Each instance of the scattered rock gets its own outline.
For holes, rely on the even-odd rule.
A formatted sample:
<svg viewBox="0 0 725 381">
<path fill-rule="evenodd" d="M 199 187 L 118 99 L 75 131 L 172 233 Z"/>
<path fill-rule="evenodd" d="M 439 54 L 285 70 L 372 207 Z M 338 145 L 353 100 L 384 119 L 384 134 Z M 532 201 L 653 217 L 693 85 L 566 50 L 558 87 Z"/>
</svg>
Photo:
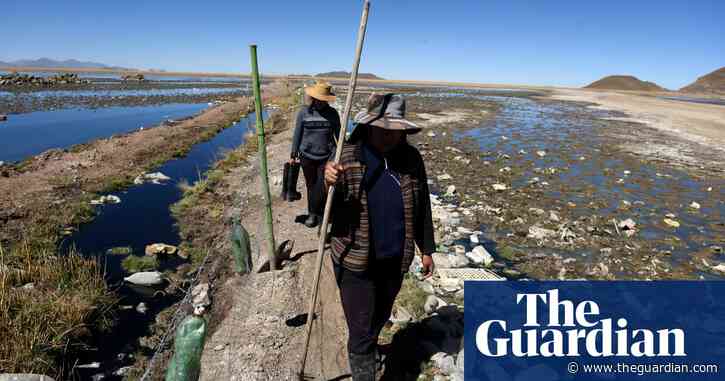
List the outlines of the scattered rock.
<svg viewBox="0 0 725 381">
<path fill-rule="evenodd" d="M 556 235 L 556 232 L 550 229 L 542 228 L 538 226 L 531 226 L 528 230 L 527 238 L 535 239 L 539 240 L 543 240 L 547 239 Z"/>
<path fill-rule="evenodd" d="M 480 243 L 478 234 L 471 234 L 469 237 L 469 241 L 474 244 L 476 244 Z"/>
<path fill-rule="evenodd" d="M 534 214 L 540 216 L 546 213 L 545 212 L 543 209 L 537 208 L 529 208 L 529 211 Z"/>
<path fill-rule="evenodd" d="M 216 346 L 213 349 L 216 351 L 220 351 L 224 349 L 224 345 L 220 344 Z"/>
<path fill-rule="evenodd" d="M 504 184 L 502 184 L 496 183 L 498 184 L 493 184 L 492 187 L 495 191 L 503 191 L 509 188 Z"/>
<path fill-rule="evenodd" d="M 436 176 L 439 181 L 444 181 L 451 180 L 452 178 L 449 174 L 445 173 L 441 175 Z"/>
<path fill-rule="evenodd" d="M 480 245 L 474 247 L 472 251 L 465 254 L 473 263 L 478 264 L 482 264 L 488 268 L 494 261 L 493 256 L 486 250 L 484 246 Z"/>
<path fill-rule="evenodd" d="M 125 281 L 133 284 L 147 286 L 159 285 L 163 283 L 163 277 L 161 273 L 157 271 L 151 271 L 149 272 L 139 272 L 135 273 L 130 276 L 124 278 Z"/>
<path fill-rule="evenodd" d="M 537 151 L 536 154 L 540 157 L 545 157 L 546 155 L 546 151 Z"/>
<path fill-rule="evenodd" d="M 558 222 L 560 221 L 560 217 L 558 213 L 554 211 L 550 211 L 549 214 L 549 219 L 554 222 Z"/>
<path fill-rule="evenodd" d="M 701 206 L 699 203 L 693 201 L 689 206 L 690 206 L 690 208 L 698 210 L 702 207 Z"/>
<path fill-rule="evenodd" d="M 145 247 L 145 254 L 150 256 L 159 255 L 173 255 L 177 253 L 179 249 L 175 246 L 169 245 L 162 243 L 154 243 Z"/>
</svg>

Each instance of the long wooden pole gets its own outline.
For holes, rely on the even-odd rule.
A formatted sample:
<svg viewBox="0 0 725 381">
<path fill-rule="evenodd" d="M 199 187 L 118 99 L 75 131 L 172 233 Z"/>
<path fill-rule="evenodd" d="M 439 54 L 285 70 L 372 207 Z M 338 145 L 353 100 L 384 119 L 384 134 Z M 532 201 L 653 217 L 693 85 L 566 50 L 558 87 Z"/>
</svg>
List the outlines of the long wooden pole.
<svg viewBox="0 0 725 381">
<path fill-rule="evenodd" d="M 252 70 L 253 90 L 255 99 L 256 129 L 258 141 L 258 150 L 262 183 L 262 190 L 264 201 L 265 218 L 267 233 L 268 255 L 270 266 L 270 271 L 276 271 L 276 266 L 275 251 L 276 247 L 274 235 L 273 221 L 271 199 L 268 176 L 267 158 L 265 140 L 265 135 L 262 112 L 262 105 L 259 76 L 257 57 L 257 45 L 250 45 L 250 53 Z"/>
<path fill-rule="evenodd" d="M 333 183 L 328 189 L 322 224 L 319 236 L 316 269 L 313 284 L 312 293 L 309 304 L 306 326 L 306 336 L 300 368 L 300 375 L 304 374 L 314 316 L 317 300 L 321 270 L 323 264 L 324 254 L 324 248 L 327 237 L 329 218 L 335 191 L 335 186 Z M 341 157 L 343 146 L 357 81 L 359 65 L 361 58 L 365 35 L 370 5 L 369 1 L 365 0 L 358 33 L 355 55 L 348 88 L 348 92 L 341 122 L 341 126 L 337 142 L 337 147 L 334 162 L 338 163 Z"/>
</svg>

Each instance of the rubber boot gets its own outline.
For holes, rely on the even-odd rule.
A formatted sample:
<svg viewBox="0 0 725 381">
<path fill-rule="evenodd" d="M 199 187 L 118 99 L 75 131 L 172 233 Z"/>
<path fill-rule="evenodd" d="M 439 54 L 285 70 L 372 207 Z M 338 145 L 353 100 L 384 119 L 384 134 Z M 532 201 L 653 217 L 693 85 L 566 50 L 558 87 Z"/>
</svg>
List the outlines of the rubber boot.
<svg viewBox="0 0 725 381">
<path fill-rule="evenodd" d="M 290 165 L 289 163 L 285 163 L 283 167 L 283 173 L 281 198 L 286 201 L 288 198 L 289 179 Z"/>
<path fill-rule="evenodd" d="M 300 163 L 294 163 L 289 166 L 289 174 L 288 181 L 286 189 L 287 189 L 287 199 L 285 200 L 292 202 L 301 199 L 301 193 L 297 192 L 296 187 L 297 189 L 297 185 L 300 169 Z"/>
<path fill-rule="evenodd" d="M 376 356 L 374 352 L 369 354 L 359 354 L 349 353 L 349 360 L 351 371 L 353 381 L 376 381 Z"/>
<path fill-rule="evenodd" d="M 304 223 L 308 228 L 313 228 L 318 226 L 320 218 L 317 215 L 309 214 Z"/>
</svg>

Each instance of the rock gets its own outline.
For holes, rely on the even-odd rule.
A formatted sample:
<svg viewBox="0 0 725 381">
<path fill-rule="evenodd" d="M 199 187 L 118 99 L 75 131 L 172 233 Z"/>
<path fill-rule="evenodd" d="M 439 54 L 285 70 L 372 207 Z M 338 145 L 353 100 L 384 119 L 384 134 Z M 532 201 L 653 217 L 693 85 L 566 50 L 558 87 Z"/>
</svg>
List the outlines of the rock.
<svg viewBox="0 0 725 381">
<path fill-rule="evenodd" d="M 668 218 L 663 219 L 664 223 L 671 227 L 676 228 L 677 228 L 681 225 L 680 224 L 678 221 Z"/>
<path fill-rule="evenodd" d="M 690 206 L 690 208 L 698 210 L 702 207 L 701 206 L 699 203 L 693 201 L 689 206 Z"/>
<path fill-rule="evenodd" d="M 504 184 L 502 184 L 496 183 L 498 184 L 493 184 L 492 187 L 495 191 L 503 191 L 509 188 Z"/>
<path fill-rule="evenodd" d="M 161 273 L 157 271 L 153 271 L 149 272 L 139 272 L 135 273 L 130 276 L 124 278 L 125 281 L 134 284 L 138 285 L 147 286 L 159 285 L 163 283 L 163 277 Z"/>
<path fill-rule="evenodd" d="M 455 185 L 449 185 L 446 190 L 446 195 L 454 195 L 456 193 L 456 189 Z"/>
<path fill-rule="evenodd" d="M 556 235 L 555 231 L 537 226 L 531 226 L 528 230 L 527 238 L 542 240 L 552 237 Z"/>
<path fill-rule="evenodd" d="M 529 208 L 529 211 L 534 214 L 540 216 L 546 213 L 545 212 L 543 209 L 537 208 Z"/>
<path fill-rule="evenodd" d="M 426 299 L 426 300 L 423 307 L 425 312 L 429 314 L 431 314 L 437 310 L 439 308 L 447 305 L 447 303 L 441 299 L 433 295 L 429 295 Z"/>
<path fill-rule="evenodd" d="M 486 250 L 484 246 L 480 245 L 474 247 L 472 251 L 465 254 L 473 263 L 478 264 L 482 264 L 488 268 L 494 261 L 493 256 Z"/>
<path fill-rule="evenodd" d="M 138 304 L 135 309 L 139 314 L 145 314 L 147 313 L 149 308 L 148 307 L 144 302 L 142 302 Z"/>
<path fill-rule="evenodd" d="M 212 304 L 209 295 L 209 283 L 200 283 L 192 289 L 191 293 L 192 297 L 192 306 L 196 309 L 201 308 L 205 308 Z"/>
<path fill-rule="evenodd" d="M 178 253 L 178 248 L 175 246 L 169 245 L 162 243 L 154 243 L 145 247 L 145 254 L 150 256 L 159 255 L 172 255 Z"/>
<path fill-rule="evenodd" d="M 392 323 L 397 324 L 406 324 L 412 321 L 413 317 L 411 313 L 401 306 L 394 306 L 389 319 Z"/>
<path fill-rule="evenodd" d="M 560 221 L 560 217 L 558 213 L 554 211 L 550 211 L 549 214 L 549 220 L 553 221 L 554 222 L 558 222 Z"/>
<path fill-rule="evenodd" d="M 445 173 L 441 175 L 436 176 L 439 181 L 442 181 L 451 180 L 452 178 L 449 174 Z"/>
<path fill-rule="evenodd" d="M 438 352 L 431 357 L 431 361 L 444 375 L 448 375 L 456 372 L 456 367 L 454 358 L 450 355 L 443 352 Z"/>
<path fill-rule="evenodd" d="M 419 281 L 418 283 L 417 281 L 417 286 L 422 289 L 425 293 L 430 294 L 435 294 L 435 290 L 432 284 L 426 281 Z"/>
<path fill-rule="evenodd" d="M 540 157 L 545 157 L 546 155 L 546 151 L 540 150 L 541 151 L 537 151 L 536 154 Z"/>
</svg>

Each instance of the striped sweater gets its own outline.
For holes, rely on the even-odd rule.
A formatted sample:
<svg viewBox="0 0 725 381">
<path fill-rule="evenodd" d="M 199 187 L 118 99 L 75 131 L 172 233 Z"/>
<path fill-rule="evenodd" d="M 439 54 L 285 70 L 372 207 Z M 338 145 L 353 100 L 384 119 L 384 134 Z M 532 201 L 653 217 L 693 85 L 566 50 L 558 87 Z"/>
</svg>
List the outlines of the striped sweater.
<svg viewBox="0 0 725 381">
<path fill-rule="evenodd" d="M 337 186 L 333 202 L 331 237 L 332 260 L 349 270 L 359 272 L 367 270 L 370 245 L 370 233 L 367 194 L 363 183 L 366 167 L 361 155 L 362 143 L 344 145 L 341 157 L 341 163 L 345 169 Z M 403 200 L 405 235 L 401 269 L 402 274 L 407 272 L 415 254 L 416 243 L 423 254 L 432 254 L 435 250 L 435 246 L 429 192 L 424 164 L 421 156 L 417 149 L 404 142 L 389 157 L 389 167 L 399 173 Z"/>
</svg>

